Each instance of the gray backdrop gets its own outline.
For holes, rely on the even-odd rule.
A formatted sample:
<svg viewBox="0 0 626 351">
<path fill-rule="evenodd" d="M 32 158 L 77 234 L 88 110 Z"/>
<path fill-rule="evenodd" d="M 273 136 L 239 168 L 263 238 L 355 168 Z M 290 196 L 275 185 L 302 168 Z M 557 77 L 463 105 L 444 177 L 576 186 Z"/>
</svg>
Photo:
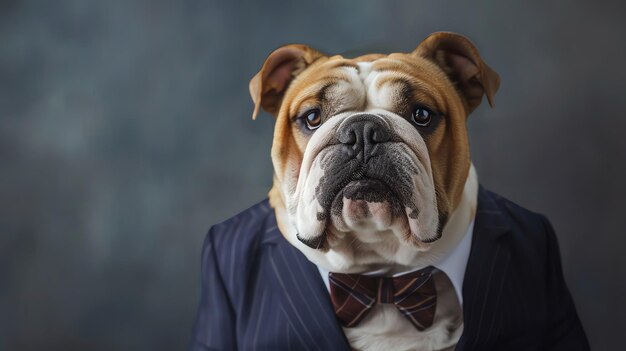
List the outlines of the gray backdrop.
<svg viewBox="0 0 626 351">
<path fill-rule="evenodd" d="M 207 228 L 263 199 L 271 183 L 270 147 L 274 120 L 266 114 L 253 121 L 247 83 L 271 50 L 285 43 L 303 42 L 332 54 L 352 50 L 409 51 L 432 31 L 449 30 L 466 34 L 476 43 L 486 61 L 502 76 L 495 110 L 483 105 L 468 119 L 473 156 L 482 184 L 530 209 L 547 214 L 555 226 L 560 242 L 566 277 L 593 347 L 598 350 L 621 349 L 625 314 L 626 275 L 624 198 L 626 194 L 625 42 L 624 1 L 338 1 L 283 2 L 276 0 L 238 2 L 234 1 L 71 0 L 39 1 L 1 0 L 0 9 L 0 350 L 182 350 L 187 343 L 199 294 L 200 247 Z"/>
</svg>

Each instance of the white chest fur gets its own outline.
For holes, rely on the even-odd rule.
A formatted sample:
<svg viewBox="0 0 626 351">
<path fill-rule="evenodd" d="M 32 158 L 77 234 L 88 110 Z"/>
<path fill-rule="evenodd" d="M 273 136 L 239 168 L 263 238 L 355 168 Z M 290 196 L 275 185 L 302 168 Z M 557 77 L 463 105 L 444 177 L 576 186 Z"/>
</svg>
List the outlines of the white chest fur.
<svg viewBox="0 0 626 351">
<path fill-rule="evenodd" d="M 376 305 L 364 320 L 355 327 L 349 328 L 342 328 L 353 350 L 372 351 L 379 350 L 410 351 L 453 350 L 461 335 L 463 328 L 463 319 L 462 310 L 452 284 L 443 271 L 438 271 L 433 275 L 437 291 L 437 306 L 433 325 L 424 331 L 417 330 L 397 309 L 394 305 L 386 304 Z"/>
</svg>

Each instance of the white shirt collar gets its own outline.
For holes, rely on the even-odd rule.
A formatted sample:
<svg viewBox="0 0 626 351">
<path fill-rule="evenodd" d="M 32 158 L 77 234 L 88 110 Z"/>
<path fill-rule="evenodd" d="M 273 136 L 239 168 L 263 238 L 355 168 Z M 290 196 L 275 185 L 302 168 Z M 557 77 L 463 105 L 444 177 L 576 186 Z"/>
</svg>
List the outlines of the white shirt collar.
<svg viewBox="0 0 626 351">
<path fill-rule="evenodd" d="M 444 257 L 437 262 L 433 264 L 433 266 L 447 275 L 454 287 L 459 302 L 462 307 L 463 301 L 463 297 L 462 290 L 466 268 L 468 262 L 473 234 L 474 223 L 475 219 L 472 219 L 462 239 L 454 249 L 450 251 L 448 255 Z M 330 291 L 328 271 L 318 265 L 317 267 L 328 290 Z M 394 274 L 395 277 L 403 274 L 409 273 L 410 271 Z M 375 273 L 374 271 L 369 274 Z"/>
</svg>

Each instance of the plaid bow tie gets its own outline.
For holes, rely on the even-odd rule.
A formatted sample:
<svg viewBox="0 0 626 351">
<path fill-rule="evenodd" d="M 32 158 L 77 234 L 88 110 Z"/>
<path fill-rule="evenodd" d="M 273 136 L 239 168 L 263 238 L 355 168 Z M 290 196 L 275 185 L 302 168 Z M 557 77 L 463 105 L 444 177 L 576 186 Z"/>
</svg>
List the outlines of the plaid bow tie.
<svg viewBox="0 0 626 351">
<path fill-rule="evenodd" d="M 430 327 L 433 322 L 436 306 L 436 291 L 432 275 L 434 267 L 430 266 L 420 270 L 395 277 L 377 277 L 354 274 L 329 273 L 329 278 L 331 299 L 337 316 L 344 327 L 352 327 L 359 324 L 376 303 L 393 303 L 404 316 L 420 331 Z"/>
</svg>

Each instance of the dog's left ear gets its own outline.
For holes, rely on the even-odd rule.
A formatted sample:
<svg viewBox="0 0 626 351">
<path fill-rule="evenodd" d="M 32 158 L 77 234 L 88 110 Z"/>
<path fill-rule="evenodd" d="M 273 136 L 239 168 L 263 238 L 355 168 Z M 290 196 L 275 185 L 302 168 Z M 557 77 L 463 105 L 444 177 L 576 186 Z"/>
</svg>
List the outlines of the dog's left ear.
<svg viewBox="0 0 626 351">
<path fill-rule="evenodd" d="M 274 114 L 278 112 L 284 94 L 294 77 L 300 73 L 313 62 L 320 57 L 324 55 L 319 52 L 305 45 L 295 44 L 283 46 L 277 49 L 270 54 L 264 63 L 261 69 L 251 80 L 249 84 L 250 94 L 255 106 L 252 118 L 255 119 L 261 107 L 268 112 Z"/>
<path fill-rule="evenodd" d="M 468 114 L 472 112 L 481 102 L 483 95 L 486 95 L 490 106 L 494 106 L 493 100 L 500 83 L 499 75 L 482 60 L 476 48 L 469 39 L 459 34 L 448 32 L 436 32 L 427 37 L 413 52 L 413 54 L 432 60 L 440 67 L 456 85 L 461 95 L 465 100 Z"/>
</svg>

